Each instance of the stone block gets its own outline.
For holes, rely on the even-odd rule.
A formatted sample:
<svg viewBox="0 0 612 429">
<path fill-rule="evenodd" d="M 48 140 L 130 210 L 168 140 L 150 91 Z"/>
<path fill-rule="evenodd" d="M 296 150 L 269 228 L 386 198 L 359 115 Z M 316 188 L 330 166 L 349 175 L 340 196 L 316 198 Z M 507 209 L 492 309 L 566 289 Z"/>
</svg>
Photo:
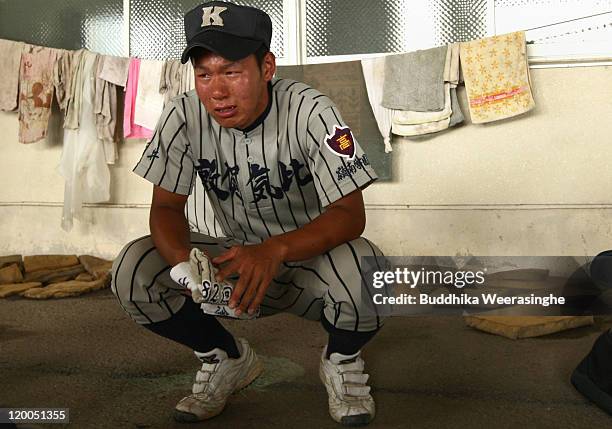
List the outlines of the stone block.
<svg viewBox="0 0 612 429">
<path fill-rule="evenodd" d="M 76 255 L 35 255 L 33 256 L 26 256 L 23 258 L 25 274 L 26 273 L 43 270 L 50 270 L 74 266 L 79 264 L 79 261 Z"/>
<path fill-rule="evenodd" d="M 14 295 L 20 294 L 30 289 L 35 288 L 39 288 L 43 284 L 36 282 L 29 283 L 24 283 L 12 284 L 0 285 L 0 298 L 5 298 L 9 296 Z"/>
<path fill-rule="evenodd" d="M 467 325 L 479 330 L 513 339 L 527 338 L 541 336 L 579 327 L 591 325 L 594 323 L 593 316 L 485 316 L 471 315 L 464 318 Z"/>
<path fill-rule="evenodd" d="M 25 277 L 25 281 L 34 281 L 44 283 L 48 283 L 57 282 L 58 279 L 74 279 L 78 275 L 86 271 L 82 265 L 78 264 L 79 265 L 62 268 L 40 270 L 28 273 L 26 273 Z"/>
<path fill-rule="evenodd" d="M 110 276 L 106 277 L 89 282 L 71 281 L 50 285 L 46 287 L 40 287 L 27 290 L 21 294 L 23 296 L 27 298 L 38 299 L 61 298 L 77 296 L 107 287 L 110 285 Z"/>
<path fill-rule="evenodd" d="M 96 278 L 101 278 L 111 271 L 113 260 L 107 260 L 93 256 L 89 255 L 82 255 L 78 257 L 80 262 L 85 268 L 85 270 Z"/>
<path fill-rule="evenodd" d="M 19 265 L 20 270 L 24 271 L 23 270 L 23 260 L 21 255 L 10 255 L 8 256 L 4 256 L 0 257 L 0 268 L 10 265 L 15 263 Z"/>
<path fill-rule="evenodd" d="M 0 284 L 10 284 L 19 283 L 23 282 L 23 276 L 19 268 L 18 264 L 15 263 L 0 269 Z"/>
</svg>

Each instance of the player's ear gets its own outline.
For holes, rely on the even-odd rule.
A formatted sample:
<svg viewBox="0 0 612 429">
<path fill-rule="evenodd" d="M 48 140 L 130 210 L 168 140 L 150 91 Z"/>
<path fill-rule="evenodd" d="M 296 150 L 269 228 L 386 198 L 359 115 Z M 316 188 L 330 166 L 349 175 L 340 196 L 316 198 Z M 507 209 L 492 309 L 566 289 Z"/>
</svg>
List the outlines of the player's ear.
<svg viewBox="0 0 612 429">
<path fill-rule="evenodd" d="M 265 82 L 271 81 L 276 71 L 276 66 L 275 57 L 272 52 L 267 52 L 264 57 L 262 63 L 262 72 Z"/>
</svg>

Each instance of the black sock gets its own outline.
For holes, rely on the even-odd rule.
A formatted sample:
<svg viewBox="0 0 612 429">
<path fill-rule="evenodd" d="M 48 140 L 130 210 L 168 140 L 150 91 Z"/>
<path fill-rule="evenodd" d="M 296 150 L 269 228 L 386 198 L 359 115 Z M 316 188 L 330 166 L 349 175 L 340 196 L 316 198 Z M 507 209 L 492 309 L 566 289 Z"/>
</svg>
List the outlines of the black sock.
<svg viewBox="0 0 612 429">
<path fill-rule="evenodd" d="M 141 325 L 159 335 L 189 347 L 195 351 L 205 353 L 215 348 L 219 348 L 225 351 L 230 358 L 238 358 L 240 355 L 233 337 L 230 332 L 225 329 L 217 319 L 213 316 L 203 313 L 199 306 L 190 299 L 186 299 L 182 308 L 169 319 L 159 322 Z"/>
<path fill-rule="evenodd" d="M 343 330 L 336 328 L 322 315 L 321 322 L 324 328 L 329 334 L 328 344 L 326 353 L 326 357 L 329 358 L 332 353 L 339 353 L 345 355 L 352 355 L 356 353 L 368 342 L 374 337 L 378 330 L 364 332 Z"/>
</svg>

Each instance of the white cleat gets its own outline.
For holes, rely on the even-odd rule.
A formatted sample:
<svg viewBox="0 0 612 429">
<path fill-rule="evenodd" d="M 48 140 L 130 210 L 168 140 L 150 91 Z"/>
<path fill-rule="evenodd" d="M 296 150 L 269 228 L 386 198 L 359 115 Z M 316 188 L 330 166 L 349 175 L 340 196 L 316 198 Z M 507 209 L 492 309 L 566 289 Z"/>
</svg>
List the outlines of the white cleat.
<svg viewBox="0 0 612 429">
<path fill-rule="evenodd" d="M 197 372 L 191 395 L 184 398 L 175 406 L 174 419 L 179 422 L 195 422 L 209 419 L 221 413 L 225 406 L 228 398 L 231 394 L 244 388 L 254 381 L 263 371 L 263 365 L 245 339 L 239 337 L 236 341 L 241 355 L 236 359 L 229 358 L 226 352 L 218 348 L 206 353 L 195 352 L 196 356 L 203 362 L 201 369 Z"/>
<path fill-rule="evenodd" d="M 326 349 L 324 349 L 321 359 L 319 374 L 328 394 L 329 410 L 331 417 L 337 422 L 347 426 L 358 426 L 367 425 L 375 416 L 375 404 L 370 392 L 370 387 L 366 385 L 369 375 L 364 373 L 364 362 L 359 353 L 348 356 L 337 353 L 332 353 L 330 359 L 326 359 Z"/>
</svg>

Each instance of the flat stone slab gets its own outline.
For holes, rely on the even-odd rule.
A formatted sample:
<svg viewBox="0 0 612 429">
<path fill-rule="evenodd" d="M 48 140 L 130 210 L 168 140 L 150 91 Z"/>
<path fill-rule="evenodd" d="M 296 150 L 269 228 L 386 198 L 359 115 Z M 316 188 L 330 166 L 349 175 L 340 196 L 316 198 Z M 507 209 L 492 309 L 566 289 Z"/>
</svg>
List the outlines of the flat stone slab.
<svg viewBox="0 0 612 429">
<path fill-rule="evenodd" d="M 27 298 L 38 299 L 61 298 L 77 296 L 90 292 L 104 288 L 110 285 L 110 276 L 108 276 L 91 282 L 71 281 L 53 284 L 46 287 L 40 287 L 27 290 L 20 295 Z"/>
<path fill-rule="evenodd" d="M 80 263 L 84 266 L 85 270 L 96 278 L 101 278 L 111 271 L 113 262 L 112 260 L 107 260 L 93 256 L 89 255 L 80 255 L 79 258 Z"/>
<path fill-rule="evenodd" d="M 77 265 L 68 267 L 52 269 L 46 269 L 34 271 L 35 272 L 26 273 L 25 277 L 25 281 L 34 281 L 44 283 L 51 283 L 59 281 L 57 280 L 65 281 L 73 279 L 80 274 L 85 272 L 85 268 L 79 264 Z"/>
<path fill-rule="evenodd" d="M 466 324 L 471 327 L 479 330 L 513 339 L 536 337 L 584 326 L 592 325 L 594 321 L 592 316 L 482 316 L 472 315 L 464 317 Z"/>
<path fill-rule="evenodd" d="M 18 264 L 15 263 L 0 269 L 0 284 L 10 284 L 19 283 L 23 282 L 23 276 L 19 268 Z"/>
<path fill-rule="evenodd" d="M 12 284 L 0 285 L 0 298 L 5 298 L 13 295 L 17 295 L 22 293 L 30 289 L 35 288 L 42 286 L 42 284 L 38 282 L 32 282 L 28 283 L 24 283 Z"/>
<path fill-rule="evenodd" d="M 21 255 L 10 255 L 8 256 L 4 256 L 0 257 L 0 268 L 10 265 L 15 263 L 19 265 L 20 269 L 23 269 L 23 259 Z"/>
<path fill-rule="evenodd" d="M 73 280 L 89 282 L 90 281 L 94 281 L 95 279 L 92 275 L 86 272 L 85 272 L 75 276 L 77 277 Z"/>
<path fill-rule="evenodd" d="M 23 259 L 25 273 L 48 269 L 54 269 L 73 266 L 79 264 L 79 261 L 76 255 L 35 255 L 31 256 L 25 256 Z"/>
</svg>

